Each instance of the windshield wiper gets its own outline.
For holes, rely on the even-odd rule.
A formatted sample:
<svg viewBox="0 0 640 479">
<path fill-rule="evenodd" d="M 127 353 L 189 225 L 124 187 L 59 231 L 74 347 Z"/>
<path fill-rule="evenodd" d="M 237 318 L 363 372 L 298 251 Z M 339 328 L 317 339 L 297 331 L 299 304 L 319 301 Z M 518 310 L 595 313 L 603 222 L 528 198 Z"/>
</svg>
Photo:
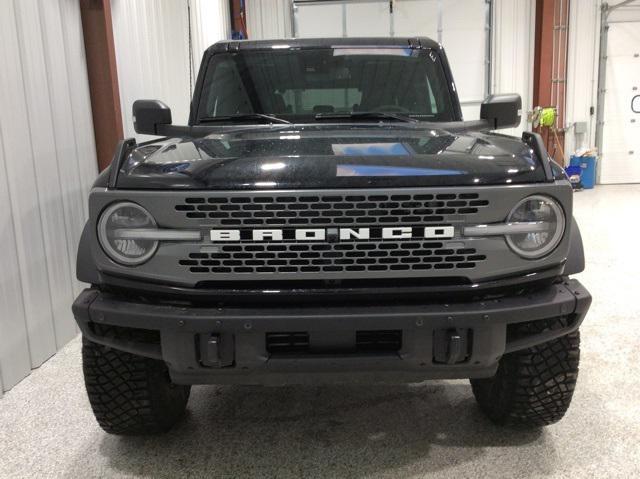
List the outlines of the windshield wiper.
<svg viewBox="0 0 640 479">
<path fill-rule="evenodd" d="M 388 119 L 405 122 L 417 122 L 418 120 L 409 116 L 400 113 L 384 112 L 379 112 L 373 111 L 371 112 L 351 112 L 329 113 L 319 113 L 314 116 L 316 120 L 352 119 Z"/>
<path fill-rule="evenodd" d="M 206 117 L 200 118 L 198 121 L 202 123 L 225 122 L 241 122 L 249 120 L 261 120 L 276 123 L 291 124 L 290 121 L 271 115 L 259 113 L 250 113 L 246 114 L 239 114 L 223 116 Z"/>
</svg>

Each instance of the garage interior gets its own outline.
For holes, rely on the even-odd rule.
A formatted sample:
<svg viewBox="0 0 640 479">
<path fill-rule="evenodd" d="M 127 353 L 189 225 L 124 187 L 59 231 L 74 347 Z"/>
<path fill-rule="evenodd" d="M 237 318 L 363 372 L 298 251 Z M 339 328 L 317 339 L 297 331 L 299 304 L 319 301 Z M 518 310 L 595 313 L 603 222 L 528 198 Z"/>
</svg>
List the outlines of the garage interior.
<svg viewBox="0 0 640 479">
<path fill-rule="evenodd" d="M 640 0 L 549 0 L 0 0 L 0 182 L 1 265 L 0 300 L 0 477 L 450 477 L 640 477 L 640 360 L 637 325 L 640 263 L 625 234 L 636 237 L 640 227 L 633 222 L 640 199 Z M 87 216 L 87 196 L 94 179 L 112 162 L 114 147 L 121 138 L 152 139 L 133 130 L 132 103 L 139 98 L 159 98 L 171 106 L 175 124 L 185 124 L 203 51 L 220 39 L 427 36 L 443 44 L 453 69 L 465 119 L 478 119 L 482 100 L 492 93 L 520 93 L 523 115 L 520 127 L 500 132 L 518 136 L 524 131 L 539 131 L 554 162 L 595 178 L 595 186 L 584 175 L 582 189 L 574 193 L 574 212 L 585 242 L 586 270 L 576 276 L 590 291 L 594 301 L 583 325 L 580 376 L 570 411 L 560 423 L 535 432 L 504 430 L 493 425 L 479 413 L 467 381 L 432 381 L 404 386 L 315 386 L 272 388 L 245 386 L 198 386 L 193 389 L 186 419 L 167 435 L 149 438 L 126 438 L 106 435 L 94 421 L 84 388 L 80 355 L 81 339 L 69 307 L 85 285 L 76 280 L 76 250 Z M 540 126 L 535 107 L 553 107 L 556 121 L 550 126 Z"/>
</svg>

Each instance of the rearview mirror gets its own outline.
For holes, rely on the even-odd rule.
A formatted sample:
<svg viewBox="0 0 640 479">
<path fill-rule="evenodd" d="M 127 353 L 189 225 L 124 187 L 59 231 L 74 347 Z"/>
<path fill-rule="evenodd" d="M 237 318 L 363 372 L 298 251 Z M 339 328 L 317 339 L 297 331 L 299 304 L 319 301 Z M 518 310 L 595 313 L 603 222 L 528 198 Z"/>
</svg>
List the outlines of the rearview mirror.
<svg viewBox="0 0 640 479">
<path fill-rule="evenodd" d="M 133 120 L 135 132 L 140 134 L 161 135 L 159 131 L 159 126 L 164 125 L 171 125 L 172 121 L 171 110 L 166 104 L 158 100 L 136 100 L 133 104 Z"/>
<path fill-rule="evenodd" d="M 481 105 L 480 118 L 489 122 L 492 129 L 496 129 L 518 127 L 521 121 L 521 116 L 522 104 L 520 95 L 516 94 L 499 94 L 488 96 Z"/>
</svg>

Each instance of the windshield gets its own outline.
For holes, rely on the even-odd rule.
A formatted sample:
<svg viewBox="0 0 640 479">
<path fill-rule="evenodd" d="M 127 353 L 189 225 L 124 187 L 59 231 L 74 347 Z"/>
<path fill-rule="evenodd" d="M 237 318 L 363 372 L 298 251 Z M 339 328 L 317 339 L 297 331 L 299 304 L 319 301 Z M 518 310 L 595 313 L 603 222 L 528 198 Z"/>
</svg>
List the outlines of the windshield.
<svg viewBox="0 0 640 479">
<path fill-rule="evenodd" d="M 439 56 L 434 51 L 403 48 L 335 48 L 315 49 L 248 50 L 231 53 L 220 53 L 212 56 L 207 67 L 197 113 L 198 122 L 236 116 L 250 122 L 252 114 L 265 114 L 295 122 L 327 120 L 335 113 L 337 119 L 355 113 L 350 121 L 380 121 L 381 117 L 361 113 L 395 113 L 425 121 L 451 121 L 455 119 L 445 76 Z M 393 116 L 384 116 L 391 120 Z"/>
</svg>

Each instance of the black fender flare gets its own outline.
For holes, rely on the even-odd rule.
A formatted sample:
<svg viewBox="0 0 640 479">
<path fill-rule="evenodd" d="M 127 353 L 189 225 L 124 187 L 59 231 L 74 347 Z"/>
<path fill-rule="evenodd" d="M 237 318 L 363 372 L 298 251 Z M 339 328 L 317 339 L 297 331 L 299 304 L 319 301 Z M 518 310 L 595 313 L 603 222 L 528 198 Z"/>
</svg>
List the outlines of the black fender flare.
<svg viewBox="0 0 640 479">
<path fill-rule="evenodd" d="M 572 216 L 572 221 L 570 233 L 570 247 L 568 256 L 565 264 L 564 273 L 566 275 L 576 274 L 585 270 L 585 260 L 583 243 L 579 227 L 575 219 Z"/>
<path fill-rule="evenodd" d="M 90 225 L 90 222 L 87 222 L 84 227 L 79 243 L 76 264 L 76 276 L 79 281 L 91 284 L 100 284 L 101 282 L 100 275 L 95 265 L 92 253 L 92 246 L 93 236 Z"/>
</svg>

